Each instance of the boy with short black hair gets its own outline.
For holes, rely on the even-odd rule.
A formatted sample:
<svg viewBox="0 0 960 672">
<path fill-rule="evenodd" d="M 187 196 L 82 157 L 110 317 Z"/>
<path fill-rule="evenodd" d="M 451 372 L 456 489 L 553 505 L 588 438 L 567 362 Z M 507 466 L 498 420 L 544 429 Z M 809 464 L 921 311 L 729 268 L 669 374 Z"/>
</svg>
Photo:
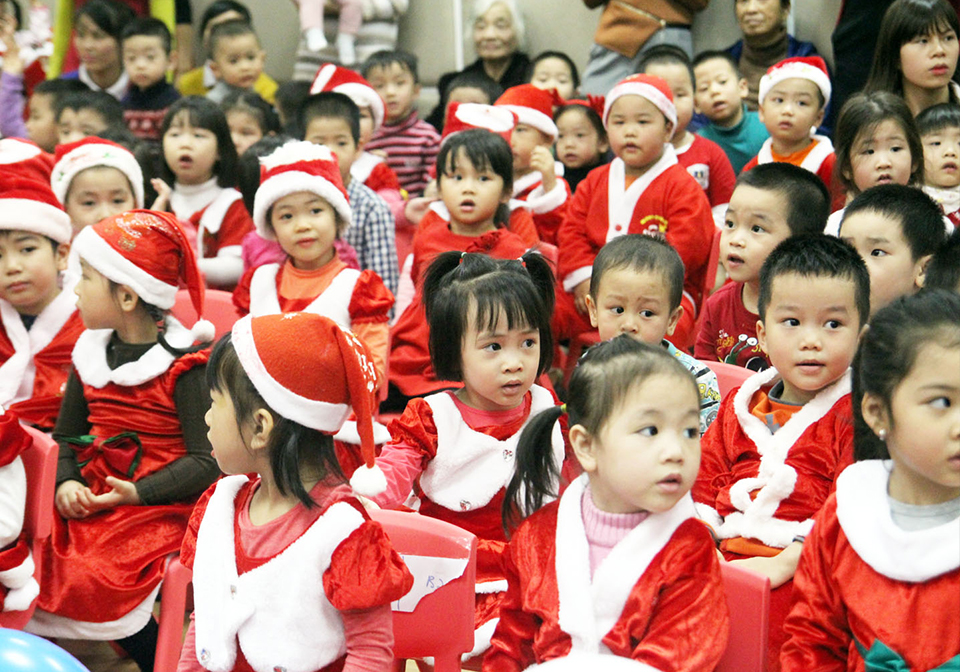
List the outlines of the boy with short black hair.
<svg viewBox="0 0 960 672">
<path fill-rule="evenodd" d="M 763 144 L 770 136 L 756 112 L 748 109 L 744 100 L 748 91 L 748 81 L 741 76 L 737 63 L 727 51 L 704 51 L 695 57 L 692 63 L 695 77 L 695 110 L 711 122 L 698 129 L 697 134 L 716 143 L 724 150 L 735 172 L 739 174 L 743 168 L 760 150 Z"/>
<path fill-rule="evenodd" d="M 689 131 L 688 126 L 693 118 L 695 81 L 694 72 L 689 59 L 684 51 L 672 45 L 657 45 L 644 53 L 638 66 L 638 71 L 663 78 L 670 87 L 677 110 L 677 125 L 671 142 L 676 152 L 678 161 L 699 184 L 707 196 L 714 214 L 715 221 L 720 222 L 733 190 L 736 177 L 730 162 L 721 147 L 714 142 Z"/>
<path fill-rule="evenodd" d="M 238 19 L 218 24 L 212 28 L 210 36 L 210 68 L 218 82 L 207 92 L 206 97 L 219 104 L 234 90 L 252 90 L 263 72 L 263 68 L 266 55 L 252 26 L 246 21 Z M 272 91 L 270 98 L 263 97 L 272 104 Z"/>
<path fill-rule="evenodd" d="M 823 183 L 813 174 L 790 164 L 770 163 L 741 174 L 737 181 L 721 231 L 719 261 L 730 280 L 706 300 L 693 354 L 699 359 L 738 365 L 754 370 L 766 369 L 770 362 L 757 340 L 758 308 L 760 285 L 760 271 L 768 255 L 780 242 L 794 235 L 823 232 L 829 212 L 829 195 Z"/>
<path fill-rule="evenodd" d="M 359 153 L 360 121 L 359 108 L 349 97 L 341 93 L 327 92 L 313 95 L 305 100 L 300 110 L 299 123 L 304 132 L 303 139 L 326 147 L 336 154 L 352 213 L 352 222 L 342 237 L 355 249 L 361 269 L 375 271 L 390 291 L 396 294 L 399 277 L 395 240 L 395 222 L 389 207 L 385 201 L 360 181 L 351 178 L 351 166 Z"/>
<path fill-rule="evenodd" d="M 939 288 L 960 293 L 960 229 L 956 229 L 947 240 L 934 254 L 927 267 L 924 288 L 934 289 Z"/>
<path fill-rule="evenodd" d="M 665 337 L 672 335 L 683 312 L 682 302 L 684 270 L 682 261 L 674 248 L 661 239 L 635 234 L 617 237 L 602 248 L 594 261 L 587 303 L 591 324 L 598 329 L 601 340 L 609 340 L 621 334 L 652 345 L 660 345 L 681 362 L 696 379 L 700 393 L 700 434 L 704 434 L 716 416 L 720 401 L 720 392 L 716 375 L 709 368 L 671 344 Z"/>
<path fill-rule="evenodd" d="M 121 127 L 128 130 L 124 120 L 124 110 L 119 101 L 111 95 L 101 91 L 86 90 L 65 95 L 58 103 L 55 110 L 55 115 L 58 131 L 58 144 L 67 144 L 94 135 L 98 135 L 107 130 Z"/>
<path fill-rule="evenodd" d="M 90 90 L 87 86 L 78 80 L 55 79 L 42 81 L 34 87 L 28 102 L 28 113 L 25 121 L 23 112 L 24 100 L 24 80 L 21 73 L 8 71 L 9 63 L 5 60 L 4 70 L 0 76 L 0 136 L 7 138 L 28 138 L 46 152 L 53 153 L 58 142 L 58 135 L 56 119 L 56 107 L 66 94 Z"/>
<path fill-rule="evenodd" d="M 700 469 L 692 493 L 700 516 L 713 528 L 724 558 L 770 577 L 772 583 L 767 667 L 774 670 L 784 638 L 783 622 L 790 605 L 792 582 L 805 536 L 812 529 L 814 517 L 826 500 L 839 473 L 853 461 L 853 433 L 850 366 L 857 348 L 859 334 L 870 314 L 870 279 L 865 265 L 855 250 L 835 237 L 819 234 L 793 236 L 776 247 L 763 265 L 760 280 L 758 338 L 773 367 L 753 375 L 722 401 L 717 418 L 703 438 Z"/>
<path fill-rule="evenodd" d="M 440 144 L 440 136 L 432 126 L 418 117 L 416 105 L 420 92 L 417 57 L 412 54 L 401 50 L 375 52 L 363 64 L 360 72 L 386 104 L 385 123 L 376 131 L 366 147 L 369 152 L 385 152 L 388 166 L 396 173 L 402 188 L 412 197 L 421 195 L 426 185 L 431 179 L 429 172 L 435 164 Z"/>
<path fill-rule="evenodd" d="M 130 87 L 121 102 L 125 109 L 124 118 L 131 132 L 139 139 L 160 140 L 160 128 L 167 110 L 180 96 L 175 87 L 167 81 L 166 76 L 176 58 L 169 29 L 161 20 L 150 17 L 138 17 L 124 28 L 121 34 L 121 44 L 124 67 L 130 81 Z"/>
<path fill-rule="evenodd" d="M 945 241 L 945 230 L 941 210 L 931 198 L 916 188 L 893 184 L 876 186 L 861 193 L 846 207 L 840 226 L 839 237 L 854 247 L 864 260 L 870 274 L 871 288 L 870 304 L 875 313 L 898 297 L 914 293 L 924 286 L 926 268 L 931 258 Z"/>
</svg>

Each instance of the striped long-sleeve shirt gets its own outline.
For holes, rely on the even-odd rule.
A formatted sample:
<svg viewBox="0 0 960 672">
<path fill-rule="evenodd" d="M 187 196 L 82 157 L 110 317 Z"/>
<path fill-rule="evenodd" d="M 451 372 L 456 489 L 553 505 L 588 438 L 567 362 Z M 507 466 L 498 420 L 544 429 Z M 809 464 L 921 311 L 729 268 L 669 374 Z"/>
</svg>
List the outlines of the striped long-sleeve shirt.
<svg viewBox="0 0 960 672">
<path fill-rule="evenodd" d="M 435 162 L 439 151 L 440 137 L 436 130 L 428 123 L 419 119 L 417 113 L 413 113 L 399 124 L 384 124 L 367 144 L 364 149 L 368 151 L 383 150 L 387 155 L 387 164 L 396 173 L 401 186 L 411 196 L 420 196 L 430 178 L 428 172 Z"/>
</svg>

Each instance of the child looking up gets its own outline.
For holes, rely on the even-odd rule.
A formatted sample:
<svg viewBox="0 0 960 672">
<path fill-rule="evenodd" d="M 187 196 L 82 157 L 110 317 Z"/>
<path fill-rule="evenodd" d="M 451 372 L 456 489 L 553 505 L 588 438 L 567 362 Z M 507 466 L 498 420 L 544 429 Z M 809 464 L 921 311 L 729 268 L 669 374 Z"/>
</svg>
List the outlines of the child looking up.
<svg viewBox="0 0 960 672">
<path fill-rule="evenodd" d="M 612 238 L 629 233 L 642 233 L 663 236 L 677 249 L 685 265 L 684 312 L 672 342 L 683 350 L 693 344 L 693 324 L 701 299 L 711 239 L 715 230 L 708 201 L 702 189 L 678 162 L 670 141 L 677 121 L 677 113 L 669 87 L 661 78 L 640 74 L 623 79 L 606 97 L 604 121 L 615 158 L 611 163 L 592 172 L 581 184 L 567 206 L 566 216 L 558 234 L 559 252 L 559 275 L 565 291 L 560 295 L 556 325 L 562 337 L 590 330 L 585 299 L 589 289 L 592 264 L 599 249 Z"/>
<path fill-rule="evenodd" d="M 613 239 L 602 248 L 594 261 L 590 290 L 586 300 L 592 325 L 599 330 L 600 340 L 606 341 L 622 334 L 651 345 L 660 345 L 680 361 L 695 378 L 699 388 L 700 404 L 700 434 L 704 433 L 716 416 L 720 401 L 720 393 L 716 376 L 709 368 L 672 345 L 665 337 L 672 335 L 682 314 L 683 264 L 675 249 L 661 239 L 632 234 Z"/>
<path fill-rule="evenodd" d="M 695 83 L 694 72 L 689 59 L 683 50 L 671 45 L 658 45 L 646 52 L 641 59 L 637 71 L 662 78 L 670 86 L 677 112 L 677 123 L 671 143 L 677 155 L 677 160 L 697 181 L 708 197 L 716 222 L 721 222 L 736 179 L 729 160 L 719 145 L 687 130 L 693 115 Z"/>
<path fill-rule="evenodd" d="M 696 87 L 695 92 L 695 110 L 711 122 L 698 128 L 697 134 L 718 144 L 726 154 L 735 173 L 739 174 L 743 168 L 759 151 L 770 135 L 756 112 L 748 109 L 744 100 L 747 94 L 747 81 L 740 74 L 736 61 L 726 51 L 708 51 L 698 54 L 693 61 Z"/>
<path fill-rule="evenodd" d="M 715 529 L 724 558 L 770 577 L 772 587 L 767 669 L 776 670 L 783 638 L 783 622 L 790 603 L 791 581 L 799 559 L 803 536 L 809 533 L 815 516 L 828 497 L 840 472 L 853 461 L 849 366 L 855 353 L 858 336 L 869 315 L 869 275 L 863 262 L 852 247 L 832 236 L 813 234 L 794 236 L 778 245 L 761 268 L 758 338 L 773 367 L 753 375 L 722 401 L 718 417 L 704 436 L 702 460 L 693 493 L 701 517 Z"/>
<path fill-rule="evenodd" d="M 855 446 L 857 461 L 842 473 L 807 538 L 794 583 L 795 601 L 785 626 L 788 637 L 780 656 L 783 672 L 817 669 L 843 672 L 884 666 L 920 670 L 949 669 L 960 663 L 960 634 L 955 597 L 960 591 L 960 460 L 960 378 L 956 364 L 960 356 L 960 296 L 940 290 L 899 299 L 876 313 L 864 335 L 854 365 L 854 417 L 858 429 Z M 924 613 L 921 629 L 911 627 L 913 617 Z"/>
<path fill-rule="evenodd" d="M 536 252 L 500 262 L 485 255 L 448 251 L 437 256 L 427 271 L 421 290 L 429 332 L 430 359 L 437 378 L 459 387 L 412 400 L 391 429 L 392 438 L 375 462 L 386 480 L 386 491 L 372 492 L 366 482 L 371 475 L 361 467 L 350 480 L 354 490 L 384 507 L 394 508 L 404 503 L 412 491 L 420 498 L 419 513 L 457 524 L 479 536 L 474 648 L 464 660 L 485 652 L 498 617 L 498 605 L 504 588 L 500 560 L 506 540 L 500 516 L 505 490 L 514 473 L 514 457 L 520 432 L 531 417 L 555 404 L 553 393 L 534 383 L 549 367 L 553 351 L 550 324 L 554 290 L 549 264 Z M 548 466 L 554 478 L 549 487 L 555 494 L 564 455 L 564 444 L 559 428 L 538 446 L 537 460 Z"/>
<path fill-rule="evenodd" d="M 945 215 L 954 227 L 960 227 L 960 105 L 950 104 L 942 104 L 928 108 L 918 115 L 916 120 L 919 134 L 923 145 L 924 181 L 923 190 L 940 205 Z"/>
<path fill-rule="evenodd" d="M 698 519 L 690 495 L 700 461 L 697 385 L 680 363 L 661 349 L 622 336 L 589 349 L 571 377 L 567 404 L 545 410 L 530 421 L 517 446 L 517 474 L 511 482 L 504 508 L 507 523 L 532 512 L 513 535 L 503 559 L 508 585 L 490 651 L 484 659 L 483 672 L 518 671 L 562 656 L 601 652 L 638 661 L 637 669 L 713 671 L 727 644 L 728 620 L 718 561 L 708 530 Z M 538 506 L 556 496 L 555 473 L 541 457 L 566 408 L 570 441 L 584 474 L 567 488 L 558 501 Z M 613 665 L 593 669 L 621 669 Z"/>
<path fill-rule="evenodd" d="M 575 64 L 567 54 L 559 51 L 544 51 L 535 57 L 530 65 L 530 72 L 529 83 L 538 88 L 547 91 L 555 90 L 562 101 L 567 101 L 575 97 L 580 83 L 579 74 Z M 448 103 L 451 98 L 452 82 L 447 95 Z"/>
<path fill-rule="evenodd" d="M 61 274 L 66 269 L 72 231 L 69 217 L 63 210 L 47 184 L 3 170 L 0 174 L 0 407 L 14 411 L 23 421 L 49 431 L 55 424 L 70 366 L 70 353 L 84 327 L 76 310 L 72 283 L 60 288 Z"/>
<path fill-rule="evenodd" d="M 729 281 L 706 300 L 694 351 L 695 358 L 707 361 L 719 361 L 756 370 L 767 368 L 769 361 L 757 339 L 758 310 L 761 269 L 771 251 L 782 241 L 794 235 L 822 233 L 829 208 L 829 194 L 821 181 L 809 172 L 789 164 L 772 163 L 762 165 L 739 176 L 726 213 L 720 240 L 720 260 Z"/>
<path fill-rule="evenodd" d="M 377 130 L 366 146 L 367 151 L 381 151 L 385 153 L 388 166 L 395 172 L 403 189 L 412 197 L 420 196 L 431 177 L 429 172 L 435 164 L 439 149 L 440 137 L 432 126 L 418 117 L 416 105 L 420 92 L 417 57 L 407 52 L 397 50 L 376 52 L 362 64 L 361 73 L 383 100 L 386 106 L 384 125 Z"/>
<path fill-rule="evenodd" d="M 556 245 L 556 233 L 563 219 L 570 190 L 562 176 L 564 167 L 553 159 L 552 147 L 558 136 L 558 129 L 552 118 L 554 105 L 561 102 L 555 95 L 529 84 L 509 88 L 494 105 L 504 107 L 517 115 L 517 122 L 512 132 L 510 141 L 513 158 L 513 198 L 523 202 L 532 214 L 540 239 Z"/>
<path fill-rule="evenodd" d="M 333 439 L 351 408 L 357 413 L 366 459 L 373 465 L 371 371 L 364 366 L 370 354 L 362 344 L 330 320 L 307 312 L 242 318 L 212 351 L 207 376 L 212 404 L 205 417 L 217 464 L 228 476 L 209 489 L 196 505 L 179 556 L 196 578 L 195 609 L 177 668 L 182 671 L 272 669 L 327 670 L 356 669 L 387 670 L 393 662 L 392 616 L 389 604 L 408 592 L 414 581 L 379 525 L 372 521 L 346 486 L 334 453 Z M 250 605 L 250 612 L 225 624 L 225 613 L 234 610 L 233 595 Z M 315 345 L 291 360 L 289 344 L 305 340 Z"/>
<path fill-rule="evenodd" d="M 602 101 L 595 99 L 591 101 L 570 101 L 565 105 L 558 107 L 554 115 L 554 121 L 558 130 L 558 137 L 556 145 L 556 156 L 564 166 L 563 176 L 572 193 L 591 170 L 607 162 L 609 149 L 609 144 L 602 120 Z M 594 103 L 598 104 L 595 110 Z"/>
<path fill-rule="evenodd" d="M 899 297 L 917 292 L 923 285 L 927 265 L 933 255 L 945 241 L 943 218 L 937 205 L 921 191 L 914 188 L 897 185 L 882 185 L 863 192 L 846 209 L 838 236 L 855 248 L 864 260 L 870 275 L 870 309 L 875 312 Z"/>
<path fill-rule="evenodd" d="M 215 85 L 206 93 L 206 97 L 217 103 L 221 102 L 234 90 L 251 90 L 262 74 L 266 53 L 261 47 L 258 37 L 250 24 L 242 20 L 232 20 L 218 24 L 211 30 L 210 43 L 210 68 L 217 81 Z M 272 94 L 267 100 L 272 101 Z"/>
<path fill-rule="evenodd" d="M 832 185 L 834 166 L 836 159 L 831 141 L 825 136 L 814 134 L 814 130 L 822 123 L 831 92 L 831 85 L 824 60 L 818 56 L 787 58 L 771 67 L 761 80 L 760 89 L 759 120 L 765 124 L 770 136 L 755 157 L 744 167 L 745 171 L 763 163 L 784 162 L 799 166 L 817 174 L 829 189 Z"/>
<path fill-rule="evenodd" d="M 359 154 L 360 120 L 359 108 L 349 97 L 341 93 L 328 92 L 313 95 L 306 100 L 300 111 L 300 119 L 306 141 L 325 146 L 336 155 L 343 184 L 345 185 L 352 214 L 352 223 L 344 232 L 344 238 L 356 251 L 361 269 L 374 271 L 392 293 L 396 291 L 399 278 L 395 239 L 395 224 L 392 213 L 386 202 L 359 180 L 352 178 L 351 167 Z"/>
<path fill-rule="evenodd" d="M 129 128 L 136 137 L 151 140 L 159 140 L 161 126 L 167 110 L 181 95 L 166 79 L 167 72 L 176 60 L 176 54 L 173 50 L 171 36 L 166 24 L 155 18 L 141 17 L 128 24 L 121 34 L 121 41 L 124 67 L 130 80 L 130 89 L 121 101 L 125 109 L 124 117 Z"/>
<path fill-rule="evenodd" d="M 81 259 L 82 275 L 76 289 L 77 307 L 86 327 L 73 350 L 73 365 L 54 433 L 60 445 L 53 535 L 45 540 L 41 566 L 41 593 L 30 630 L 40 635 L 117 641 L 142 669 L 152 669 L 158 631 L 152 611 L 168 555 L 178 550 L 195 500 L 219 475 L 201 417 L 208 405 L 202 378 L 208 354 L 190 346 L 213 335 L 213 325 L 202 320 L 188 330 L 169 314 L 181 283 L 187 286 L 195 312 L 202 316 L 204 288 L 192 249 L 174 215 L 136 209 L 85 228 L 73 241 Z"/>
<path fill-rule="evenodd" d="M 65 95 L 58 103 L 54 113 L 58 129 L 58 137 L 57 144 L 73 143 L 86 137 L 98 135 L 109 129 L 126 128 L 123 107 L 115 98 L 103 92 L 93 91 L 82 91 Z"/>
</svg>

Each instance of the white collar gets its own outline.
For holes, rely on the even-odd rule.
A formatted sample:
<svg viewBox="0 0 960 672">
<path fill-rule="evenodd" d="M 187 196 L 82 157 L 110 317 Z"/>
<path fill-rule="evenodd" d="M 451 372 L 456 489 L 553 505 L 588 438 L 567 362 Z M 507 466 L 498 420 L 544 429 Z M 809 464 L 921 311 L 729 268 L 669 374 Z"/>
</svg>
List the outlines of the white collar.
<svg viewBox="0 0 960 672">
<path fill-rule="evenodd" d="M 96 84 L 90 76 L 85 65 L 81 64 L 78 69 L 78 79 L 94 91 L 104 91 L 120 101 L 125 95 L 129 87 L 129 78 L 125 70 L 121 72 L 120 77 L 111 85 L 105 89 Z"/>
</svg>

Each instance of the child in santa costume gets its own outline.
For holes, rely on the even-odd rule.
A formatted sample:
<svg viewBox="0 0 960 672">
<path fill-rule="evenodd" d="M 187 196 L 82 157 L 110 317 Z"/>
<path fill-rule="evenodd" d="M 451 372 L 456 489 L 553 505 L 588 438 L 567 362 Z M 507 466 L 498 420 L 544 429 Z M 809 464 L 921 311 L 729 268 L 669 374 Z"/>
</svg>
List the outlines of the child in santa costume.
<svg viewBox="0 0 960 672">
<path fill-rule="evenodd" d="M 39 587 L 34 577 L 35 567 L 27 538 L 21 535 L 24 520 L 27 492 L 27 480 L 21 454 L 32 445 L 32 439 L 22 427 L 16 414 L 0 407 L 0 627 L 5 627 L 5 613 L 23 611 L 29 608 L 39 593 Z"/>
<path fill-rule="evenodd" d="M 41 594 L 28 630 L 47 636 L 117 641 L 143 669 L 152 668 L 157 632 L 152 610 L 168 555 L 178 551 L 195 499 L 219 476 L 201 416 L 209 404 L 203 378 L 208 352 L 192 346 L 213 336 L 213 325 L 202 320 L 188 330 L 169 313 L 181 284 L 186 286 L 198 316 L 203 314 L 204 288 L 191 246 L 173 215 L 135 209 L 84 228 L 73 241 L 81 260 L 82 275 L 77 286 L 77 307 L 86 327 L 73 350 L 73 370 L 68 381 L 54 435 L 60 445 L 53 533 L 45 542 L 41 565 Z"/>
<path fill-rule="evenodd" d="M 552 151 L 559 134 L 558 128 L 553 120 L 553 107 L 563 102 L 554 92 L 543 91 L 530 83 L 509 88 L 494 104 L 505 107 L 516 114 L 518 120 L 511 135 L 514 175 L 513 198 L 523 202 L 532 214 L 540 239 L 553 245 L 557 245 L 557 231 L 562 221 L 571 191 L 563 177 L 563 164 L 555 160 Z"/>
<path fill-rule="evenodd" d="M 392 440 L 383 449 L 375 468 L 386 476 L 386 492 L 371 492 L 366 482 L 371 475 L 361 467 L 350 481 L 356 493 L 372 498 L 379 506 L 393 508 L 405 503 L 412 490 L 420 500 L 420 513 L 451 522 L 479 536 L 475 644 L 467 659 L 485 651 L 496 623 L 500 598 L 505 587 L 500 562 L 505 541 L 500 512 L 506 486 L 513 476 L 517 440 L 530 417 L 556 404 L 553 394 L 534 382 L 548 368 L 553 353 L 549 324 L 553 298 L 552 274 L 543 256 L 531 252 L 518 259 L 500 261 L 481 254 L 445 252 L 431 264 L 423 284 L 423 300 L 429 328 L 429 349 L 435 374 L 448 388 L 462 384 L 461 389 L 441 391 L 409 402 L 401 418 L 391 424 Z M 550 465 L 551 473 L 559 474 L 564 458 L 564 445 L 559 428 L 542 445 L 541 461 Z M 556 493 L 556 477 L 551 486 Z"/>
<path fill-rule="evenodd" d="M 267 240 L 277 240 L 288 257 L 284 263 L 266 264 L 246 271 L 234 292 L 234 303 L 241 312 L 261 315 L 282 312 L 302 311 L 325 315 L 346 330 L 353 331 L 370 348 L 379 381 L 384 382 L 388 342 L 388 318 L 394 299 L 380 277 L 371 270 L 359 271 L 348 267 L 337 255 L 334 243 L 351 223 L 351 210 L 336 159 L 327 147 L 304 141 L 291 141 L 261 160 L 261 182 L 255 196 L 253 216 L 258 235 Z"/>
<path fill-rule="evenodd" d="M 309 672 L 316 670 L 387 670 L 393 662 L 392 613 L 389 605 L 410 590 L 414 580 L 378 524 L 371 521 L 359 501 L 349 491 L 337 464 L 331 435 L 338 431 L 352 408 L 356 412 L 366 465 L 374 466 L 372 421 L 375 377 L 369 351 L 361 341 L 326 317 L 298 312 L 240 319 L 212 352 L 208 374 L 213 404 L 206 417 L 217 462 L 228 476 L 207 491 L 196 507 L 183 543 L 180 560 L 193 570 L 195 609 L 178 668 L 182 672 L 202 671 Z M 291 359 L 288 345 L 302 341 L 313 344 Z M 381 482 L 368 484 L 372 493 L 386 486 Z"/>
<path fill-rule="evenodd" d="M 677 121 L 677 114 L 670 89 L 663 79 L 647 75 L 634 75 L 625 79 L 612 89 L 606 99 L 603 120 L 615 158 L 611 163 L 595 170 L 582 182 L 568 203 L 566 215 L 558 233 L 559 275 L 564 291 L 558 305 L 555 326 L 561 337 L 570 337 L 591 330 L 585 300 L 589 287 L 592 263 L 600 248 L 612 238 L 629 233 L 640 233 L 662 236 L 677 249 L 685 265 L 684 315 L 670 340 L 681 350 L 693 344 L 693 325 L 701 300 L 707 263 L 715 229 L 709 201 L 699 185 L 678 162 L 670 141 Z"/>
<path fill-rule="evenodd" d="M 450 387 L 449 383 L 438 379 L 430 365 L 431 359 L 428 344 L 430 334 L 420 294 L 421 279 L 424 271 L 437 255 L 445 251 L 478 252 L 502 259 L 517 259 L 531 246 L 510 229 L 507 203 L 510 199 L 512 180 L 512 156 L 509 146 L 502 136 L 481 128 L 454 133 L 444 141 L 438 159 L 438 183 L 441 199 L 442 213 L 432 208 L 424 218 L 415 237 L 410 278 L 418 293 L 400 316 L 391 333 L 390 376 L 390 394 L 382 410 L 402 411 L 409 399 Z M 496 118 L 512 127 L 513 113 L 489 106 L 471 105 L 477 111 L 477 124 Z"/>
<path fill-rule="evenodd" d="M 693 377 L 674 357 L 661 348 L 641 343 L 623 335 L 589 349 L 571 376 L 566 406 L 552 407 L 531 420 L 517 445 L 517 473 L 506 492 L 505 524 L 514 525 L 523 514 L 533 512 L 513 534 L 503 562 L 508 585 L 498 625 L 482 668 L 486 672 L 518 672 L 536 664 L 571 655 L 605 655 L 629 658 L 644 664 L 643 670 L 667 672 L 709 672 L 715 668 L 727 645 L 728 615 L 715 548 L 707 527 L 699 521 L 689 492 L 696 478 L 700 455 L 698 420 L 699 394 Z M 570 444 L 585 473 L 568 487 L 557 500 L 539 508 L 556 489 L 539 455 L 564 412 L 568 413 Z"/>
<path fill-rule="evenodd" d="M 27 177 L 18 177 L 11 167 L 0 171 L 0 405 L 15 410 L 23 421 L 49 431 L 55 425 L 71 365 L 70 355 L 84 325 L 76 310 L 72 281 L 65 273 L 72 234 L 70 219 L 47 184 Z"/>
<path fill-rule="evenodd" d="M 899 299 L 875 315 L 863 337 L 854 369 L 855 421 L 857 425 L 856 462 L 840 475 L 833 493 L 817 517 L 813 530 L 807 537 L 794 583 L 794 603 L 785 625 L 788 637 L 780 655 L 784 672 L 810 671 L 917 670 L 960 670 L 960 612 L 956 609 L 960 588 L 960 406 L 960 339 L 960 296 L 950 291 L 934 290 Z"/>
<path fill-rule="evenodd" d="M 853 248 L 831 235 L 801 234 L 781 242 L 768 257 L 761 270 L 757 338 L 773 367 L 753 375 L 722 400 L 718 416 L 703 437 L 701 467 L 692 493 L 702 519 L 714 528 L 724 558 L 770 577 L 772 587 L 767 670 L 777 671 L 783 628 L 803 539 L 811 530 L 814 517 L 826 501 L 840 472 L 854 460 L 849 368 L 857 346 L 857 337 L 869 316 L 870 280 L 865 264 Z"/>
</svg>

